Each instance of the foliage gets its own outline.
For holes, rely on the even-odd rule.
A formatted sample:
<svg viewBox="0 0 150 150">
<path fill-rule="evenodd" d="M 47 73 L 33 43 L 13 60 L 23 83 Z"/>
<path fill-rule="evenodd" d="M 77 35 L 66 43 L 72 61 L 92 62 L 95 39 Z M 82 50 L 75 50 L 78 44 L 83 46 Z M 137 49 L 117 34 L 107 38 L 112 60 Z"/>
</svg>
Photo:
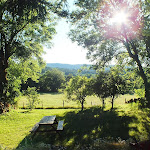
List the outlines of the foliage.
<svg viewBox="0 0 150 150">
<path fill-rule="evenodd" d="M 37 60 L 31 59 L 29 60 L 16 62 L 15 60 L 11 59 L 9 61 L 9 68 L 7 69 L 8 75 L 7 74 L 8 80 L 8 85 L 7 96 L 8 102 L 12 104 L 15 103 L 20 94 L 21 84 L 25 83 L 28 79 L 29 77 L 35 81 L 38 79 L 42 68 L 43 68 L 43 64 L 39 65 Z"/>
<path fill-rule="evenodd" d="M 124 94 L 125 94 L 126 90 L 126 83 L 124 79 L 123 80 L 123 76 L 120 75 L 118 71 L 112 68 L 109 72 L 105 72 L 103 71 L 99 72 L 99 73 L 96 77 L 96 79 L 94 79 L 92 87 L 93 89 L 94 94 L 95 94 L 100 98 L 102 99 L 102 103 L 103 107 L 105 106 L 105 102 L 104 101 L 107 97 L 111 97 L 112 108 L 113 110 L 114 100 L 115 98 L 119 96 L 117 95 Z"/>
<path fill-rule="evenodd" d="M 39 101 L 40 103 L 39 94 L 38 95 L 35 87 L 28 87 L 26 91 L 24 91 L 24 96 L 25 94 L 28 100 L 29 105 L 28 103 L 30 109 L 36 108 L 35 107 L 37 103 L 38 105 Z"/>
<path fill-rule="evenodd" d="M 99 67 L 107 64 L 113 60 L 115 57 L 117 60 L 120 55 L 125 55 L 127 63 L 137 68 L 138 75 L 142 78 L 145 91 L 145 96 L 148 102 L 148 107 L 150 107 L 150 91 L 149 87 L 150 87 L 148 71 L 146 72 L 144 68 L 146 67 L 146 70 L 149 70 L 149 60 L 150 56 L 149 49 L 149 38 L 150 34 L 149 29 L 149 3 L 146 1 L 141 2 L 140 0 L 135 2 L 131 2 L 124 0 L 114 0 L 102 1 L 100 0 L 94 1 L 78 0 L 75 4 L 77 7 L 72 12 L 70 16 L 70 21 L 73 25 L 70 35 L 72 41 L 77 41 L 79 45 L 80 45 L 88 49 L 88 57 L 99 65 Z M 122 23 L 112 22 L 111 21 L 116 14 L 123 13 L 127 14 L 127 21 Z"/>
<path fill-rule="evenodd" d="M 107 90 L 108 96 L 112 97 L 111 98 L 112 108 L 113 110 L 114 100 L 117 96 L 118 97 L 119 94 L 124 94 L 125 89 L 126 87 L 126 83 L 124 79 L 117 73 L 119 72 L 111 71 L 107 76 L 105 80 L 106 80 Z"/>
<path fill-rule="evenodd" d="M 10 63 L 10 58 L 17 64 L 23 61 L 28 60 L 34 58 L 39 64 L 43 63 L 42 57 L 43 49 L 42 45 L 52 46 L 50 41 L 55 33 L 55 29 L 56 21 L 57 16 L 67 16 L 67 11 L 63 10 L 65 1 L 61 1 L 57 0 L 58 1 L 37 0 L 31 1 L 25 0 L 22 4 L 22 0 L 14 0 L 16 1 L 8 0 L 2 0 L 0 3 L 0 101 L 4 102 L 10 100 L 7 94 L 9 91 L 10 80 L 8 80 L 7 71 L 9 67 Z M 21 70 L 24 71 L 23 69 L 27 69 L 25 65 Z M 32 62 L 30 65 L 32 66 Z"/>
<path fill-rule="evenodd" d="M 58 89 L 61 88 L 61 87 L 65 80 L 64 73 L 60 71 L 57 69 L 52 69 L 51 71 L 47 71 L 45 74 L 41 75 L 40 79 L 39 80 L 39 84 L 40 92 L 58 92 Z"/>
<path fill-rule="evenodd" d="M 74 76 L 79 75 L 92 75 L 96 74 L 96 71 L 91 69 L 90 67 L 92 66 L 88 65 L 86 69 L 83 70 L 82 68 L 82 71 L 80 72 L 77 71 L 83 67 L 81 64 L 79 67 L 75 67 L 77 66 L 75 65 L 68 66 L 70 65 L 66 66 L 68 65 L 63 66 L 63 64 L 60 64 L 60 68 L 59 65 L 57 68 L 57 64 L 55 67 L 55 65 L 51 68 L 52 67 L 48 67 L 48 63 L 47 65 L 42 71 L 42 73 L 44 73 L 49 70 L 53 70 L 51 69 L 56 68 L 61 71 L 65 73 L 65 76 L 67 76 L 71 74 Z"/>
<path fill-rule="evenodd" d="M 90 79 L 86 78 L 88 77 L 82 76 L 74 76 L 76 77 L 72 77 L 68 83 L 68 85 L 66 87 L 65 91 L 67 99 L 70 100 L 79 102 L 81 105 L 81 109 L 83 112 L 84 107 L 85 99 L 88 95 L 91 95 L 90 84 Z"/>
<path fill-rule="evenodd" d="M 1 144 L 0 146 L 0 150 L 5 150 L 5 149 Z"/>
<path fill-rule="evenodd" d="M 125 60 L 130 58 L 128 58 L 122 54 L 123 55 L 119 55 L 118 57 L 118 61 L 117 64 L 112 68 L 114 69 L 119 72 L 119 73 L 124 80 L 126 81 L 126 85 L 124 91 L 124 93 L 129 94 L 134 94 L 136 90 L 141 89 L 143 89 L 143 98 L 144 96 L 144 89 L 143 80 L 139 75 L 139 73 L 137 69 L 134 65 L 132 66 L 131 67 L 132 61 L 127 61 Z"/>
<path fill-rule="evenodd" d="M 93 84 L 92 85 L 93 93 L 101 99 L 102 99 L 102 106 L 105 107 L 105 98 L 109 97 L 108 96 L 108 92 L 107 85 L 105 82 L 107 74 L 108 73 L 106 73 L 102 71 L 100 72 L 99 72 L 97 76 L 95 77 L 97 78 L 93 78 Z"/>
<path fill-rule="evenodd" d="M 136 94 L 140 97 L 144 97 L 144 89 L 135 89 L 135 94 Z"/>
<path fill-rule="evenodd" d="M 24 82 L 26 83 L 22 83 L 21 86 L 21 91 L 24 90 L 25 90 L 29 87 L 28 86 L 30 87 L 34 87 L 38 88 L 38 81 L 34 81 L 33 79 L 29 78 L 28 77 L 27 81 Z"/>
</svg>

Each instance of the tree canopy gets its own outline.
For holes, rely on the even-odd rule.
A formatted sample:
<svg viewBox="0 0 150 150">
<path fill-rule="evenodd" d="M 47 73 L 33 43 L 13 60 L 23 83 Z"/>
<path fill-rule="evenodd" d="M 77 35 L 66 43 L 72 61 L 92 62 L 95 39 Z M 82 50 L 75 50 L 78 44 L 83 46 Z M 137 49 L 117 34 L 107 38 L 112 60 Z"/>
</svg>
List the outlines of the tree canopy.
<svg viewBox="0 0 150 150">
<path fill-rule="evenodd" d="M 100 71 L 96 76 L 96 78 L 93 78 L 92 86 L 91 86 L 93 93 L 101 99 L 102 99 L 102 105 L 104 108 L 105 104 L 105 99 L 109 97 L 111 98 L 112 108 L 113 109 L 115 97 L 116 99 L 118 96 L 118 95 L 126 93 L 126 84 L 125 77 L 124 79 L 122 74 L 121 76 L 121 73 L 113 68 L 108 72 Z"/>
<path fill-rule="evenodd" d="M 107 84 L 105 82 L 107 75 L 108 74 L 102 71 L 100 72 L 96 75 L 96 78 L 93 78 L 92 87 L 91 85 L 94 94 L 102 100 L 102 106 L 105 107 L 105 97 L 106 99 L 109 95 L 107 87 Z"/>
<path fill-rule="evenodd" d="M 85 109 L 84 108 L 85 98 L 90 95 L 91 95 L 92 88 L 91 90 L 90 88 L 90 82 L 91 80 L 84 76 L 77 76 L 73 77 L 69 80 L 68 85 L 67 85 L 65 90 L 67 99 L 70 100 L 78 102 L 81 104 L 81 110 Z"/>
<path fill-rule="evenodd" d="M 21 1 L 23 0 L 1 0 L 0 3 L 0 101 L 4 102 L 8 101 L 7 96 L 9 92 L 8 87 L 9 82 L 7 74 L 7 69 L 9 66 L 10 58 L 16 62 L 14 63 L 19 63 L 25 60 L 35 59 L 40 66 L 42 64 L 42 60 L 41 56 L 43 52 L 43 44 L 46 44 L 47 46 L 51 46 L 51 40 L 54 34 L 56 33 L 55 28 L 56 22 L 55 20 L 58 15 L 63 17 L 67 15 L 67 11 L 63 10 L 65 2 L 64 0 L 49 1 L 45 0 L 37 0 L 31 1 L 27 0 Z"/>
<path fill-rule="evenodd" d="M 143 82 L 145 89 L 145 96 L 148 102 L 148 107 L 150 107 L 150 89 L 149 77 L 146 72 L 146 70 L 149 70 L 149 61 L 150 57 L 149 48 L 149 39 L 150 35 L 149 24 L 149 7 L 150 3 L 146 1 L 136 1 L 116 0 L 112 0 L 104 1 L 100 0 L 92 1 L 81 0 L 77 0 L 75 4 L 77 9 L 71 13 L 70 17 L 70 21 L 72 22 L 73 27 L 70 33 L 70 36 L 73 41 L 77 41 L 79 45 L 80 45 L 88 49 L 88 56 L 91 60 L 96 61 L 97 65 L 101 66 L 105 65 L 110 62 L 115 58 L 118 59 L 121 55 L 125 55 L 127 59 L 123 59 L 126 60 L 126 65 L 130 64 L 136 66 L 139 74 L 143 80 Z M 119 17 L 120 13 L 123 15 Z"/>
<path fill-rule="evenodd" d="M 48 71 L 40 77 L 39 82 L 39 87 L 41 92 L 58 92 L 58 89 L 61 88 L 61 87 L 65 80 L 64 73 L 56 69 L 52 69 L 51 71 Z"/>
</svg>

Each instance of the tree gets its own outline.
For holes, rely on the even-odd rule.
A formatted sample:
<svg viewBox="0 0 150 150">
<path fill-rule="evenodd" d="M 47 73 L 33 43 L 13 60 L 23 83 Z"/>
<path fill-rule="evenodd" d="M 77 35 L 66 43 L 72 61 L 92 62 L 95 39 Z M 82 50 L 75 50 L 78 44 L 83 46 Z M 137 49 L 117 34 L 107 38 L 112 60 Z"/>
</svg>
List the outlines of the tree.
<svg viewBox="0 0 150 150">
<path fill-rule="evenodd" d="M 22 84 L 21 85 L 21 92 L 23 90 L 27 90 L 28 87 L 36 87 L 38 90 L 38 83 L 30 78 L 28 78 L 26 82 Z"/>
<path fill-rule="evenodd" d="M 89 87 L 90 83 L 90 79 L 86 78 L 88 77 L 82 76 L 74 76 L 76 77 L 72 77 L 68 83 L 68 85 L 67 85 L 65 90 L 67 99 L 70 100 L 79 102 L 81 105 L 81 110 L 82 112 L 84 108 L 85 98 L 92 93 L 91 92 L 89 89 L 90 85 Z"/>
<path fill-rule="evenodd" d="M 67 12 L 62 10 L 64 2 L 60 0 L 55 1 L 39 0 L 29 1 L 31 0 L 24 0 L 22 3 L 22 0 L 1 0 L 0 3 L 0 101 L 4 103 L 8 101 L 7 97 L 9 81 L 7 75 L 7 69 L 9 68 L 9 64 L 10 58 L 16 60 L 14 61 L 20 63 L 18 62 L 29 59 L 34 58 L 39 61 L 38 62 L 40 65 L 42 62 L 41 56 L 43 52 L 42 44 L 46 43 L 50 46 L 50 41 L 55 33 L 55 28 L 54 30 L 55 22 L 56 13 L 59 16 L 65 16 Z"/>
<path fill-rule="evenodd" d="M 62 85 L 65 81 L 64 73 L 56 69 L 52 69 L 51 71 L 48 71 L 40 77 L 39 82 L 39 87 L 41 92 L 58 92 L 58 89 L 61 88 Z"/>
<path fill-rule="evenodd" d="M 24 91 L 24 95 L 27 97 L 29 104 L 28 104 L 30 109 L 33 109 L 36 105 L 37 104 L 40 102 L 39 95 L 39 93 L 38 95 L 35 87 L 30 87 L 32 88 L 28 87 L 27 90 Z"/>
<path fill-rule="evenodd" d="M 114 102 L 115 98 L 119 96 L 117 95 L 124 94 L 126 91 L 126 82 L 123 78 L 123 74 L 122 76 L 115 68 L 113 68 L 108 72 L 100 71 L 97 75 L 93 80 L 92 88 L 94 93 L 95 94 L 100 98 L 102 99 L 102 104 L 104 108 L 105 104 L 105 98 L 109 97 L 111 98 L 112 108 L 113 110 Z"/>
<path fill-rule="evenodd" d="M 97 78 L 93 78 L 92 89 L 94 94 L 101 99 L 102 99 L 102 105 L 104 109 L 105 106 L 105 97 L 106 99 L 109 95 L 107 87 L 107 84 L 105 82 L 107 75 L 108 74 L 102 71 L 100 72 L 99 72 L 97 76 L 95 77 Z"/>
<path fill-rule="evenodd" d="M 115 108 L 114 107 L 114 101 L 117 96 L 118 98 L 118 95 L 123 94 L 124 94 L 124 92 L 126 88 L 126 83 L 124 79 L 117 73 L 119 72 L 110 71 L 106 77 L 105 79 L 105 83 L 107 86 L 107 91 L 108 97 L 111 97 L 111 102 L 112 106 L 111 109 Z"/>
<path fill-rule="evenodd" d="M 115 57 L 117 58 L 120 54 L 125 54 L 133 64 L 137 67 L 138 73 L 141 77 L 143 79 L 143 83 L 145 88 L 145 96 L 148 102 L 148 107 L 150 107 L 150 88 L 149 77 L 146 73 L 145 68 L 149 71 L 149 64 L 150 54 L 149 50 L 150 44 L 149 40 L 150 35 L 149 24 L 149 2 L 145 1 L 139 1 L 134 2 L 123 0 L 113 0 L 103 1 L 99 0 L 95 1 L 78 0 L 75 5 L 79 8 L 70 15 L 70 19 L 73 25 L 75 25 L 74 29 L 70 32 L 70 36 L 73 41 L 77 41 L 79 45 L 80 45 L 88 49 L 88 57 L 95 61 L 96 59 L 99 66 L 104 65 L 109 62 Z"/>
</svg>

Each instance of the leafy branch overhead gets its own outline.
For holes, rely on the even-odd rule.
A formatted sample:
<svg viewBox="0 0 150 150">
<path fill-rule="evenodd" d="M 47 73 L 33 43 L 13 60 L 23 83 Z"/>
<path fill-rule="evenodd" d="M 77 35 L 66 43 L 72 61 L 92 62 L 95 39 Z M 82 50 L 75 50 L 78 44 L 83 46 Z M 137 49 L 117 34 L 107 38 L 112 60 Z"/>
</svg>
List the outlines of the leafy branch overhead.
<svg viewBox="0 0 150 150">
<path fill-rule="evenodd" d="M 104 1 L 100 0 L 92 1 L 81 0 L 77 0 L 75 4 L 76 10 L 71 13 L 69 22 L 70 21 L 73 27 L 69 35 L 72 41 L 77 41 L 77 43 L 88 50 L 88 55 L 87 53 L 88 58 L 92 60 L 98 67 L 102 67 L 107 65 L 116 59 L 116 62 L 121 55 L 126 54 L 125 60 L 126 58 L 126 65 L 134 66 L 133 65 L 137 68 L 138 74 L 143 80 L 143 84 L 145 89 L 145 94 L 146 100 L 148 105 L 146 106 L 150 107 L 150 90 L 149 75 L 145 73 L 149 68 L 150 55 L 149 48 L 150 43 L 149 40 L 150 35 L 149 28 L 149 17 L 150 13 L 149 9 L 150 4 L 146 0 L 142 1 L 138 0 L 137 1 L 115 0 L 110 0 Z"/>
<path fill-rule="evenodd" d="M 17 64 L 22 63 L 25 61 L 33 60 L 27 64 L 31 65 L 33 62 L 37 62 L 38 65 L 42 67 L 43 65 L 42 55 L 44 51 L 43 50 L 43 44 L 50 47 L 53 36 L 56 32 L 55 30 L 56 20 L 60 17 L 66 17 L 68 13 L 66 8 L 66 1 L 64 0 L 49 1 L 45 0 L 33 0 L 35 1 L 27 0 L 13 0 L 15 1 L 9 0 L 1 0 L 0 3 L 0 101 L 4 102 L 8 101 L 7 96 L 10 91 L 7 87 L 10 86 L 7 84 L 10 84 L 8 79 L 7 70 L 9 68 L 9 64 L 11 60 Z"/>
</svg>

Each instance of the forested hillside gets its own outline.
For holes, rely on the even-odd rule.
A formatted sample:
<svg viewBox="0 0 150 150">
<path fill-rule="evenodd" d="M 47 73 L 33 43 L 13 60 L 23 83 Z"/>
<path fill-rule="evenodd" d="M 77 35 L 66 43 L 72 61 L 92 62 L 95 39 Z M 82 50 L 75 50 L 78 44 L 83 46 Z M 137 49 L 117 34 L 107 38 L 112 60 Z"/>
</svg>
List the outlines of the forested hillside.
<svg viewBox="0 0 150 150">
<path fill-rule="evenodd" d="M 46 72 L 47 70 L 51 70 L 52 68 L 56 68 L 61 71 L 65 73 L 65 75 L 69 75 L 70 74 L 74 75 L 81 74 L 91 74 L 89 75 L 94 74 L 96 74 L 96 71 L 92 69 L 90 69 L 91 65 L 87 64 L 89 65 L 81 64 L 69 64 L 53 63 L 47 63 L 46 67 L 47 68 L 43 69 L 42 73 Z M 79 73 L 79 70 L 83 70 L 81 71 Z"/>
<path fill-rule="evenodd" d="M 47 63 L 46 67 L 47 65 L 47 67 L 56 68 L 70 69 L 79 69 L 84 66 L 87 66 L 88 67 L 92 65 L 86 64 L 87 65 L 83 64 L 69 64 L 55 63 Z"/>
</svg>

